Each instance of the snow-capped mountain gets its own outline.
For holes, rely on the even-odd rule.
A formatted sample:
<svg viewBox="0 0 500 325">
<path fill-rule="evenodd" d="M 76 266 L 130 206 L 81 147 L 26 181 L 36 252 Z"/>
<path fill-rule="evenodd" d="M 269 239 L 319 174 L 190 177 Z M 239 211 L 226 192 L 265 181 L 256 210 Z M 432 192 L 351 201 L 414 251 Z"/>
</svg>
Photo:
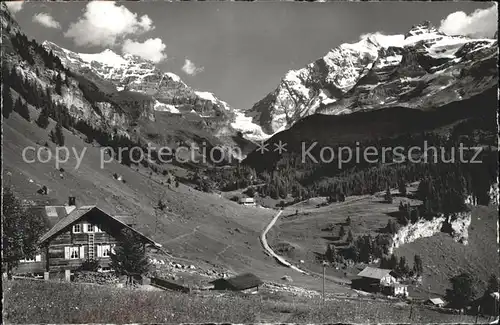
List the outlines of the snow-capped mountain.
<svg viewBox="0 0 500 325">
<path fill-rule="evenodd" d="M 216 135 L 227 135 L 241 131 L 245 137 L 252 139 L 259 139 L 267 137 L 259 126 L 255 124 L 239 110 L 233 108 L 210 92 L 194 90 L 183 82 L 180 77 L 173 73 L 161 71 L 151 62 L 130 54 L 120 55 L 108 49 L 100 53 L 91 54 L 77 53 L 63 48 L 51 42 L 45 41 L 42 46 L 51 51 L 54 55 L 58 56 L 65 67 L 83 74 L 88 71 L 95 73 L 99 78 L 112 82 L 118 91 L 131 91 L 143 93 L 154 98 L 154 110 L 159 111 L 181 114 L 185 113 L 196 114 L 203 119 L 223 121 L 227 122 L 227 127 L 220 130 L 221 134 Z"/>
<path fill-rule="evenodd" d="M 274 133 L 287 128 L 303 117 L 316 113 L 334 115 L 351 113 L 356 111 L 371 110 L 394 106 L 399 106 L 420 109 L 431 109 L 451 102 L 469 98 L 495 85 L 497 76 L 497 39 L 472 39 L 461 36 L 449 36 L 440 32 L 429 23 L 426 22 L 415 26 L 404 35 L 382 35 L 378 33 L 364 36 L 359 42 L 352 44 L 343 44 L 329 52 L 323 57 L 301 69 L 289 71 L 281 80 L 278 87 L 246 112 L 247 116 L 262 127 L 265 132 Z"/>
</svg>

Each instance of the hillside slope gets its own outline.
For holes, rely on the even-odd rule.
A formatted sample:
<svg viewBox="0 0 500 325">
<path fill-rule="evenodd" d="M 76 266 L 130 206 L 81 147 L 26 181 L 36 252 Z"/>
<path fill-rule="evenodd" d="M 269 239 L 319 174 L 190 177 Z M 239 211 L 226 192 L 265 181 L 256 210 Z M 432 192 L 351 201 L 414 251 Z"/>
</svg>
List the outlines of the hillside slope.
<svg viewBox="0 0 500 325">
<path fill-rule="evenodd" d="M 62 204 L 67 201 L 67 196 L 75 196 L 78 205 L 95 204 L 112 213 L 135 215 L 139 229 L 159 242 L 171 254 L 185 259 L 196 265 L 200 264 L 209 265 L 235 273 L 246 272 L 253 272 L 266 280 L 279 281 L 282 275 L 291 273 L 297 285 L 319 289 L 319 285 L 314 278 L 302 276 L 276 264 L 273 259 L 264 254 L 259 241 L 259 234 L 275 214 L 275 210 L 243 206 L 223 198 L 217 194 L 211 194 L 200 192 L 182 184 L 177 187 L 173 185 L 167 186 L 167 179 L 178 172 L 178 167 L 169 166 L 170 174 L 166 176 L 154 173 L 150 175 L 150 171 L 142 167 L 128 167 L 114 161 L 100 168 L 100 147 L 86 143 L 81 134 L 63 129 L 66 147 L 81 154 L 86 149 L 81 165 L 76 169 L 77 161 L 72 153 L 67 162 L 62 164 L 63 172 L 56 168 L 53 156 L 47 163 L 35 162 L 30 164 L 24 161 L 22 155 L 23 149 L 30 146 L 39 149 L 47 142 L 54 157 L 55 151 L 55 146 L 48 138 L 48 133 L 55 123 L 51 120 L 51 125 L 45 130 L 25 120 L 15 112 L 5 121 L 3 130 L 4 184 L 11 187 L 17 196 L 30 201 Z M 159 214 L 154 208 L 160 198 L 168 208 Z M 48 196 L 36 193 L 44 184 L 49 190 Z M 30 106 L 31 117 L 35 118 L 39 112 Z M 120 182 L 113 177 L 114 172 L 122 177 L 126 182 Z M 28 160 L 36 158 L 31 150 L 27 155 Z M 48 152 L 42 149 L 41 157 L 47 157 Z"/>
</svg>

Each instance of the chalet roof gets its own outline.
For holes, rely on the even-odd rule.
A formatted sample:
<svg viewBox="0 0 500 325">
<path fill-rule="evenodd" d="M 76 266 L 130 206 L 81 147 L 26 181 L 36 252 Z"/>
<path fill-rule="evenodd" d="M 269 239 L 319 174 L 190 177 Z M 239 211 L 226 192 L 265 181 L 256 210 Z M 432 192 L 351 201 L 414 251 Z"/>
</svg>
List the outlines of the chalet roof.
<svg viewBox="0 0 500 325">
<path fill-rule="evenodd" d="M 429 300 L 432 304 L 437 305 L 444 304 L 444 301 L 440 298 L 430 298 Z"/>
<path fill-rule="evenodd" d="M 138 231 L 112 216 L 99 208 L 95 206 L 83 206 L 74 210 L 65 217 L 57 222 L 51 229 L 40 238 L 39 244 L 42 244 L 57 234 L 64 229 L 80 219 L 92 210 L 96 210 L 100 212 L 104 215 L 112 219 L 121 224 L 127 228 L 130 229 L 137 234 L 143 239 L 157 247 L 161 247 L 161 245 L 155 242 L 151 239 Z"/>
<path fill-rule="evenodd" d="M 257 276 L 251 273 L 243 273 L 245 274 L 238 275 L 230 278 L 224 279 L 219 279 L 211 282 L 211 283 L 223 281 L 227 282 L 229 285 L 235 289 L 239 290 L 243 290 L 259 286 L 263 283 Z"/>
<path fill-rule="evenodd" d="M 387 269 L 383 269 L 377 268 L 367 267 L 361 271 L 358 275 L 358 276 L 366 278 L 376 279 L 380 280 L 386 276 L 391 274 L 393 270 Z"/>
<path fill-rule="evenodd" d="M 119 216 L 114 216 L 114 218 L 120 221 L 125 224 L 130 225 L 135 224 L 135 218 L 132 216 L 126 215 L 123 215 Z"/>
</svg>

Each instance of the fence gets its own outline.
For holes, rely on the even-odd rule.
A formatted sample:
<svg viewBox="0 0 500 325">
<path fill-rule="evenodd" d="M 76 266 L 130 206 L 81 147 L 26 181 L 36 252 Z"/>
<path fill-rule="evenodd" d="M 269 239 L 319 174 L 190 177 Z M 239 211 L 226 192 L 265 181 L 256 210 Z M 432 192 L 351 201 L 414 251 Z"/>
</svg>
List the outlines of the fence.
<svg viewBox="0 0 500 325">
<path fill-rule="evenodd" d="M 182 285 L 163 279 L 154 277 L 152 277 L 151 280 L 151 285 L 153 285 L 159 287 L 163 289 L 167 289 L 177 291 L 188 293 L 192 290 L 191 289 Z"/>
</svg>

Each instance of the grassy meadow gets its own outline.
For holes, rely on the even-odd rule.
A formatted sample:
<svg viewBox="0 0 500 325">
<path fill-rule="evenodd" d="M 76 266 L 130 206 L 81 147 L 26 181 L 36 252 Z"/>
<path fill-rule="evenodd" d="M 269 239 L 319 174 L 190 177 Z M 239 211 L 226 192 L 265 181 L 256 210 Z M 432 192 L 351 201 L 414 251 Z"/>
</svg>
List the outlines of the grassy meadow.
<svg viewBox="0 0 500 325">
<path fill-rule="evenodd" d="M 4 323 L 149 323 L 218 322 L 242 323 L 259 322 L 295 322 L 299 323 L 338 322 L 423 322 L 475 322 L 475 317 L 445 314 L 419 306 L 412 307 L 406 303 L 376 299 L 329 299 L 322 305 L 321 298 L 285 297 L 281 294 L 270 294 L 263 291 L 253 295 L 247 294 L 209 292 L 185 294 L 173 292 L 118 288 L 98 285 L 26 280 L 4 281 Z M 487 321 L 479 318 L 480 322 Z"/>
</svg>

